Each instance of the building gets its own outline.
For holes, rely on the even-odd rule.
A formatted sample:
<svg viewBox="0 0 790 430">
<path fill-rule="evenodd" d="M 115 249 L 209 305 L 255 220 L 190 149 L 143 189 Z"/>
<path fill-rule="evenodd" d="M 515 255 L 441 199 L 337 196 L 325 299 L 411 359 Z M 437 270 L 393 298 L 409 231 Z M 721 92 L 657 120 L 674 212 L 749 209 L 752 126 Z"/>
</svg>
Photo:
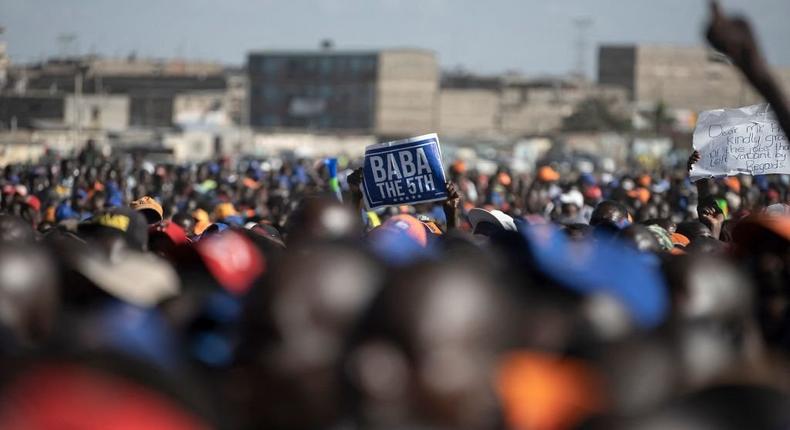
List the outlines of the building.
<svg viewBox="0 0 790 430">
<path fill-rule="evenodd" d="M 129 127 L 129 97 L 125 95 L 91 94 L 84 94 L 79 97 L 75 95 L 61 92 L 53 93 L 42 91 L 31 91 L 21 95 L 8 94 L 0 96 L 0 129 L 53 128 L 78 128 L 88 130 L 122 131 Z"/>
<path fill-rule="evenodd" d="M 213 63 L 194 63 L 177 60 L 165 61 L 133 59 L 108 59 L 92 57 L 81 57 L 69 59 L 53 59 L 37 64 L 14 68 L 9 77 L 12 82 L 13 94 L 23 95 L 28 92 L 73 93 L 81 92 L 85 94 L 123 94 L 129 97 L 129 127 L 169 127 L 173 125 L 173 106 L 175 96 L 183 92 L 202 90 L 226 90 L 226 81 L 223 67 Z"/>
<path fill-rule="evenodd" d="M 5 87 L 8 80 L 8 70 L 10 63 L 10 61 L 7 55 L 7 50 L 5 42 L 0 42 L 0 91 Z M 2 28 L 0 28 L 0 33 L 2 33 Z"/>
<path fill-rule="evenodd" d="M 559 131 L 565 118 L 572 114 L 579 103 L 587 98 L 596 98 L 604 101 L 610 109 L 625 115 L 627 108 L 627 92 L 624 88 L 613 85 L 597 85 L 576 80 L 559 78 L 543 78 L 533 79 L 515 76 L 492 77 L 454 76 L 444 76 L 440 93 L 439 120 L 439 131 L 442 136 L 457 138 L 475 138 L 496 137 L 513 138 L 532 135 L 544 135 Z"/>
<path fill-rule="evenodd" d="M 650 109 L 661 103 L 672 109 L 687 109 L 698 111 L 716 108 L 744 106 L 761 102 L 761 98 L 722 55 L 704 47 L 695 47 L 660 45 L 610 45 L 600 47 L 598 58 L 598 83 L 618 85 L 627 88 L 629 99 L 634 102 L 639 109 Z M 790 88 L 790 68 L 775 68 L 775 72 L 785 88 Z"/>
<path fill-rule="evenodd" d="M 373 51 L 336 51 L 329 49 L 320 51 L 300 52 L 280 52 L 276 51 L 252 53 L 248 56 L 249 125 L 262 129 L 289 129 L 373 133 L 380 136 L 393 137 L 407 136 L 433 131 L 435 127 L 439 81 L 439 67 L 434 54 L 428 51 L 412 49 Z"/>
</svg>

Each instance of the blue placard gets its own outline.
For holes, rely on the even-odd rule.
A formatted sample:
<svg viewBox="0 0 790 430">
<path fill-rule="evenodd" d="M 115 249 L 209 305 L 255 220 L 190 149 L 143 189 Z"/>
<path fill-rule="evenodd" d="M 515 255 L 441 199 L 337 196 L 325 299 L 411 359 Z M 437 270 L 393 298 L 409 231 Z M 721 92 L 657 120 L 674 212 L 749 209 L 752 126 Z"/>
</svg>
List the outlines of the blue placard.
<svg viewBox="0 0 790 430">
<path fill-rule="evenodd" d="M 429 134 L 408 139 L 376 144 L 367 147 L 365 151 L 363 174 L 363 188 L 366 206 L 370 209 L 386 206 L 422 203 L 445 200 L 447 196 L 439 142 L 437 134 Z"/>
</svg>

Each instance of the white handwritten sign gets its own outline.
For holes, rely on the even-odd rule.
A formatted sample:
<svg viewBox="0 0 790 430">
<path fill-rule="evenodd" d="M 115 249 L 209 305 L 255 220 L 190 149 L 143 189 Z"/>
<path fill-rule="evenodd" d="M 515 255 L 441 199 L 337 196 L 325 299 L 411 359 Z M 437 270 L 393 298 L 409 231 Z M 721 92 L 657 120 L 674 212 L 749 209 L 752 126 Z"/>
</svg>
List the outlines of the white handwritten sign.
<svg viewBox="0 0 790 430">
<path fill-rule="evenodd" d="M 740 174 L 756 175 L 769 174 L 790 174 L 790 144 L 767 104 L 762 104 L 739 108 L 705 111 L 700 114 L 693 137 L 693 146 L 700 154 L 701 158 L 692 168 L 690 175 L 692 181 L 707 177 L 726 176 Z"/>
</svg>

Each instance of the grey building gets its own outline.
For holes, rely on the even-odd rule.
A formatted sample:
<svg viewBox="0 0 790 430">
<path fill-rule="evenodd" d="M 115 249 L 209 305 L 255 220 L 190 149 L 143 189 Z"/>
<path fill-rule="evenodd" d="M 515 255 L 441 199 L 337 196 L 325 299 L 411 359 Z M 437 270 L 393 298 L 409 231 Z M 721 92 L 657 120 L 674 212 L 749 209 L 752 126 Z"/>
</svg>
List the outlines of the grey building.
<svg viewBox="0 0 790 430">
<path fill-rule="evenodd" d="M 248 58 L 248 121 L 251 126 L 263 129 L 287 129 L 374 133 L 381 136 L 397 137 L 433 131 L 436 121 L 436 110 L 438 94 L 439 68 L 434 54 L 428 51 L 411 49 L 375 51 L 336 51 L 330 50 L 299 52 L 287 51 L 271 51 L 251 53 Z"/>
<path fill-rule="evenodd" d="M 60 94 L 58 93 L 74 93 L 81 73 L 83 94 L 123 94 L 129 96 L 129 125 L 139 127 L 168 127 L 172 125 L 174 97 L 180 93 L 198 90 L 226 90 L 226 81 L 223 68 L 215 64 L 188 63 L 180 61 L 162 61 L 131 59 L 105 59 L 89 57 L 71 59 L 54 59 L 42 63 L 16 68 L 11 78 L 14 82 L 14 87 L 24 88 L 24 92 Z M 11 97 L 8 88 L 1 97 Z"/>
<path fill-rule="evenodd" d="M 598 83 L 618 85 L 628 89 L 629 97 L 640 108 L 648 108 L 662 102 L 669 108 L 699 111 L 716 108 L 743 106 L 760 102 L 760 98 L 723 55 L 701 46 L 647 45 L 607 45 L 600 47 L 598 55 Z M 790 82 L 790 68 L 777 68 L 773 70 L 781 82 Z"/>
</svg>

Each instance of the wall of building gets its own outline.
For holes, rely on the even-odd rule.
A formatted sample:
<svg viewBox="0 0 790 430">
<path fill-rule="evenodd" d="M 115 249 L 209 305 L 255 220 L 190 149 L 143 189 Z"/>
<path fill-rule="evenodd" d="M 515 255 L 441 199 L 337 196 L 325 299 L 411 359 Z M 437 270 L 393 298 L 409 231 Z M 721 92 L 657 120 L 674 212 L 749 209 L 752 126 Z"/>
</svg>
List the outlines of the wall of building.
<svg viewBox="0 0 790 430">
<path fill-rule="evenodd" d="M 173 104 L 173 123 L 182 127 L 190 128 L 203 127 L 225 127 L 231 125 L 231 121 L 229 113 L 229 99 L 226 91 L 201 91 L 197 92 L 187 92 L 176 95 Z"/>
<path fill-rule="evenodd" d="M 435 131 L 437 124 L 439 97 L 439 66 L 434 52 L 419 50 L 388 50 L 379 52 L 378 71 L 376 90 L 375 133 L 380 136 L 395 137 L 412 136 Z"/>
<path fill-rule="evenodd" d="M 470 136 L 490 134 L 499 128 L 499 114 L 500 96 L 498 90 L 467 88 L 445 88 L 440 91 L 438 113 L 438 132 L 443 136 Z"/>
<path fill-rule="evenodd" d="M 130 100 L 128 96 L 122 95 L 106 95 L 84 94 L 78 101 L 75 95 L 67 95 L 64 100 L 65 106 L 63 121 L 66 126 L 77 125 L 77 118 L 79 118 L 79 125 L 84 129 L 98 129 L 112 131 L 122 131 L 128 128 L 130 112 Z"/>
<path fill-rule="evenodd" d="M 722 56 L 707 48 L 700 46 L 655 45 L 634 45 L 630 46 L 603 46 L 599 51 L 599 83 L 619 84 L 632 90 L 631 95 L 638 108 L 645 109 L 652 109 L 660 102 L 673 109 L 687 109 L 698 111 L 726 107 L 735 107 L 759 103 L 761 99 L 735 68 Z M 787 68 L 776 68 L 776 73 L 786 88 L 790 88 L 790 78 L 784 78 Z"/>
<path fill-rule="evenodd" d="M 16 127 L 21 128 L 33 128 L 37 123 L 42 121 L 53 122 L 63 122 L 64 102 L 63 95 L 52 95 L 45 93 L 33 93 L 35 94 L 17 95 L 6 95 L 0 96 L 0 128 L 4 129 L 8 129 Z"/>
</svg>

